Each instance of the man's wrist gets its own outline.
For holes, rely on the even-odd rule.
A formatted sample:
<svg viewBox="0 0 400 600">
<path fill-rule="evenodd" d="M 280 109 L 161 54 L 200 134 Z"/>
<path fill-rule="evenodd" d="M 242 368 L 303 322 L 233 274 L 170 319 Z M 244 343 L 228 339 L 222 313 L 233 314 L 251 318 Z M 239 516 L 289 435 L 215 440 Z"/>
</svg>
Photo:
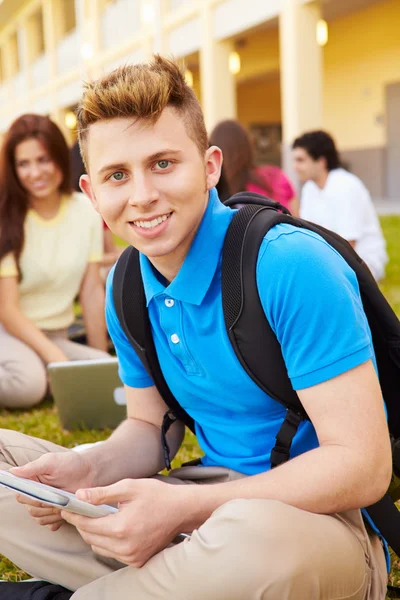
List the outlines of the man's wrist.
<svg viewBox="0 0 400 600">
<path fill-rule="evenodd" d="M 199 485 L 177 486 L 177 491 L 180 496 L 180 504 L 179 508 L 181 516 L 181 532 L 189 533 L 198 528 L 211 516 L 214 511 L 222 505 L 226 501 L 221 493 L 220 487 L 227 484 L 220 484 L 206 485 Z"/>
<path fill-rule="evenodd" d="M 83 465 L 83 472 L 84 487 L 88 488 L 97 487 L 99 486 L 99 461 L 92 452 L 92 450 L 88 450 L 80 453 L 80 455 Z"/>
</svg>

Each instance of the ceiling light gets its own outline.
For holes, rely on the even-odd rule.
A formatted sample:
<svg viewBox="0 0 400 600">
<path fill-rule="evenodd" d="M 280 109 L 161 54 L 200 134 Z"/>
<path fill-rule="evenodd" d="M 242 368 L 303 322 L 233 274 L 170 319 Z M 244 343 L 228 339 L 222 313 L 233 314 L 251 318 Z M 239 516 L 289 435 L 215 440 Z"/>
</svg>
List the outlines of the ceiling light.
<svg viewBox="0 0 400 600">
<path fill-rule="evenodd" d="M 75 113 L 71 111 L 67 111 L 69 112 L 66 112 L 64 120 L 65 124 L 68 129 L 72 130 L 76 129 L 77 121 L 77 119 Z"/>
<path fill-rule="evenodd" d="M 239 53 L 235 51 L 234 51 L 229 54 L 229 69 L 232 74 L 237 74 L 240 72 L 241 68 L 241 61 Z"/>
<path fill-rule="evenodd" d="M 328 41 L 328 26 L 327 22 L 323 19 L 321 19 L 317 22 L 316 29 L 316 35 L 317 43 L 321 46 L 325 46 Z"/>
</svg>

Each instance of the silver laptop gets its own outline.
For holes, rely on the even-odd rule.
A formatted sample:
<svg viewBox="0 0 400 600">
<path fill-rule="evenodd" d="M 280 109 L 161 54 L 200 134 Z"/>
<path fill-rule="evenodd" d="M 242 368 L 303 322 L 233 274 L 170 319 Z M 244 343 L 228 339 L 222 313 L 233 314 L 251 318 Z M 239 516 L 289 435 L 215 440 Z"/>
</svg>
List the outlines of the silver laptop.
<svg viewBox="0 0 400 600">
<path fill-rule="evenodd" d="M 48 364 L 48 370 L 52 393 L 63 427 L 68 430 L 81 428 L 92 429 L 116 428 L 126 417 L 126 401 L 123 385 L 118 374 L 118 358 L 70 361 L 63 363 L 52 363 Z"/>
</svg>

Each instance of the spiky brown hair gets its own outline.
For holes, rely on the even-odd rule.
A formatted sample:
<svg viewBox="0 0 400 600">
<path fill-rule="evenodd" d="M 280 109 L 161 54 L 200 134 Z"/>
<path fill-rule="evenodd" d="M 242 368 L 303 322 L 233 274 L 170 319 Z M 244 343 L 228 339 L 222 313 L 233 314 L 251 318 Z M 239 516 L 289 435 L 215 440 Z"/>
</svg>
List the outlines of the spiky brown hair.
<svg viewBox="0 0 400 600">
<path fill-rule="evenodd" d="M 201 107 L 193 91 L 186 82 L 183 73 L 175 62 L 155 54 L 153 60 L 149 63 L 121 66 L 98 80 L 86 84 L 84 93 L 77 110 L 77 124 L 80 149 L 87 168 L 87 161 L 86 142 L 90 125 L 102 120 L 107 120 L 117 118 L 130 118 L 155 123 L 159 118 L 163 110 L 168 106 L 174 107 L 183 119 L 189 136 L 196 144 L 201 154 L 205 152 L 208 146 L 208 138 Z"/>
</svg>

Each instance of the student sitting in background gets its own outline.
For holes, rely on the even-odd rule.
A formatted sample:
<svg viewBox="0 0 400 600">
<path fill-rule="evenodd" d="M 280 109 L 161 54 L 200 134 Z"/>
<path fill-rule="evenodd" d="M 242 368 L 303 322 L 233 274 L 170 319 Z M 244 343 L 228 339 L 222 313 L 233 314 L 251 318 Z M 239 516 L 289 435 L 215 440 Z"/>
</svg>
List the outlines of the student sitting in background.
<svg viewBox="0 0 400 600">
<path fill-rule="evenodd" d="M 99 274 L 99 263 L 102 258 L 102 221 L 82 194 L 72 193 L 70 182 L 70 162 L 69 149 L 59 128 L 47 117 L 30 114 L 21 116 L 10 127 L 5 137 L 0 159 L 0 406 L 10 408 L 28 408 L 39 402 L 46 394 L 47 380 L 45 365 L 50 362 L 107 357 L 106 331 L 104 315 L 104 289 Z M 78 292 L 83 312 L 90 348 L 67 340 L 67 328 L 74 320 L 73 303 Z"/>
<path fill-rule="evenodd" d="M 291 210 L 292 214 L 298 216 L 298 205 L 294 188 L 285 174 L 279 167 L 271 165 L 264 165 L 260 167 L 254 167 L 253 148 L 249 135 L 239 122 L 232 120 L 224 120 L 217 124 L 210 136 L 210 143 L 217 146 L 222 150 L 224 158 L 223 169 L 223 175 L 217 187 L 221 200 L 224 200 L 232 195 L 241 191 L 248 191 L 258 193 L 268 197 L 280 203 Z"/>
<path fill-rule="evenodd" d="M 331 136 L 323 131 L 313 131 L 304 134 L 295 140 L 293 147 L 294 167 L 303 186 L 301 197 L 300 216 L 335 232 L 350 242 L 352 246 L 368 266 L 376 280 L 383 279 L 385 272 L 385 266 L 388 260 L 385 241 L 381 229 L 369 192 L 360 179 L 354 175 L 341 168 L 338 152 Z"/>
</svg>

